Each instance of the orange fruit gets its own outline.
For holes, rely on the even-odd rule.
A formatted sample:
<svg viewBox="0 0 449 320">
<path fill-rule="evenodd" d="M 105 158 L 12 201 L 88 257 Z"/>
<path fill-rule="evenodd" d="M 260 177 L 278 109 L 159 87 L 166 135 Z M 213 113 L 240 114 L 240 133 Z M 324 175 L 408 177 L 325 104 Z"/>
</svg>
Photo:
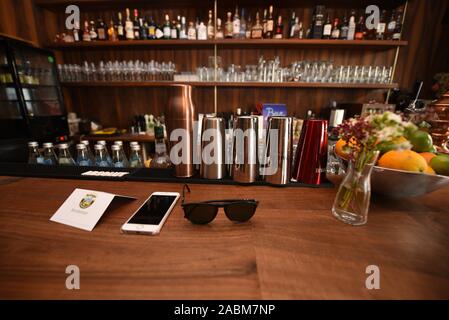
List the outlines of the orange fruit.
<svg viewBox="0 0 449 320">
<path fill-rule="evenodd" d="M 432 168 L 429 164 L 424 172 L 425 173 L 433 175 L 437 174 L 436 173 Z"/>
<path fill-rule="evenodd" d="M 385 153 L 379 160 L 378 165 L 382 167 L 393 169 L 409 171 L 414 172 L 424 172 L 428 166 L 426 160 L 416 152 L 409 150 L 400 150 L 394 151 L 395 150 Z"/>
<path fill-rule="evenodd" d="M 430 164 L 431 160 L 436 156 L 434 153 L 428 152 L 424 152 L 419 154 L 425 159 L 428 164 Z"/>
<path fill-rule="evenodd" d="M 356 147 L 356 144 L 354 139 L 352 137 L 348 144 L 342 139 L 338 140 L 335 146 L 335 153 L 340 157 L 346 160 L 348 160 L 350 155 L 350 148 L 352 148 Z"/>
</svg>

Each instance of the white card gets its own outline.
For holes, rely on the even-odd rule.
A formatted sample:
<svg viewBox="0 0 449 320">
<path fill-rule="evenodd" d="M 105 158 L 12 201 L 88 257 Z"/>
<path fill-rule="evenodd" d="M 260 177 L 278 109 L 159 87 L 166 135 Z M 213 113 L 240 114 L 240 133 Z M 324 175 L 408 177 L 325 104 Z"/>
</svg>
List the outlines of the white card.
<svg viewBox="0 0 449 320">
<path fill-rule="evenodd" d="M 137 198 L 126 196 L 113 194 L 104 192 L 76 188 L 72 193 L 50 219 L 52 221 L 64 224 L 85 230 L 92 231 L 95 226 L 102 216 L 114 198 L 119 197 L 133 199 Z"/>
</svg>

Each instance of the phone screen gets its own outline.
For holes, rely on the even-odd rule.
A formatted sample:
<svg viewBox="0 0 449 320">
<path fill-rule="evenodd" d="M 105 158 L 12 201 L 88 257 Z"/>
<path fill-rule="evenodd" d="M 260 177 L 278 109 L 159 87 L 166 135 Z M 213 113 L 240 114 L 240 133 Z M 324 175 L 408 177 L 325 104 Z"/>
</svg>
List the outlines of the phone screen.
<svg viewBox="0 0 449 320">
<path fill-rule="evenodd" d="M 136 224 L 159 225 L 165 215 L 175 200 L 176 202 L 176 196 L 160 195 L 152 195 L 148 200 L 137 212 L 130 220 L 128 223 Z"/>
</svg>

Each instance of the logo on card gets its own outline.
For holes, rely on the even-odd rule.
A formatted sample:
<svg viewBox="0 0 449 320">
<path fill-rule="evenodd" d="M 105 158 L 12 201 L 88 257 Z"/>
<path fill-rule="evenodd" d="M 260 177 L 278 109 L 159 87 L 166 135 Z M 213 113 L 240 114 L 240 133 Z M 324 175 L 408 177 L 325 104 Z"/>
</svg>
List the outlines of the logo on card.
<svg viewBox="0 0 449 320">
<path fill-rule="evenodd" d="M 92 194 L 86 194 L 81 200 L 79 204 L 79 207 L 82 209 L 86 209 L 90 207 L 95 201 L 96 199 L 96 195 Z"/>
</svg>

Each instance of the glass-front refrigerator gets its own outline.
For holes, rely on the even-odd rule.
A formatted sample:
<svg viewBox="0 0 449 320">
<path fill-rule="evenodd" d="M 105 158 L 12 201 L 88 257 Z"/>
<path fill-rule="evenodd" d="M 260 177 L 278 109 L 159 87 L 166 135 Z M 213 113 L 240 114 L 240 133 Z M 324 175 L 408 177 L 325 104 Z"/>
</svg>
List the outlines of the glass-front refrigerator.
<svg viewBox="0 0 449 320">
<path fill-rule="evenodd" d="M 17 161 L 26 160 L 27 141 L 50 142 L 57 143 L 68 139 L 69 131 L 67 121 L 67 116 L 58 79 L 55 58 L 51 51 L 35 47 L 27 43 L 0 37 L 0 62 L 1 66 L 0 77 L 0 161 Z"/>
</svg>

